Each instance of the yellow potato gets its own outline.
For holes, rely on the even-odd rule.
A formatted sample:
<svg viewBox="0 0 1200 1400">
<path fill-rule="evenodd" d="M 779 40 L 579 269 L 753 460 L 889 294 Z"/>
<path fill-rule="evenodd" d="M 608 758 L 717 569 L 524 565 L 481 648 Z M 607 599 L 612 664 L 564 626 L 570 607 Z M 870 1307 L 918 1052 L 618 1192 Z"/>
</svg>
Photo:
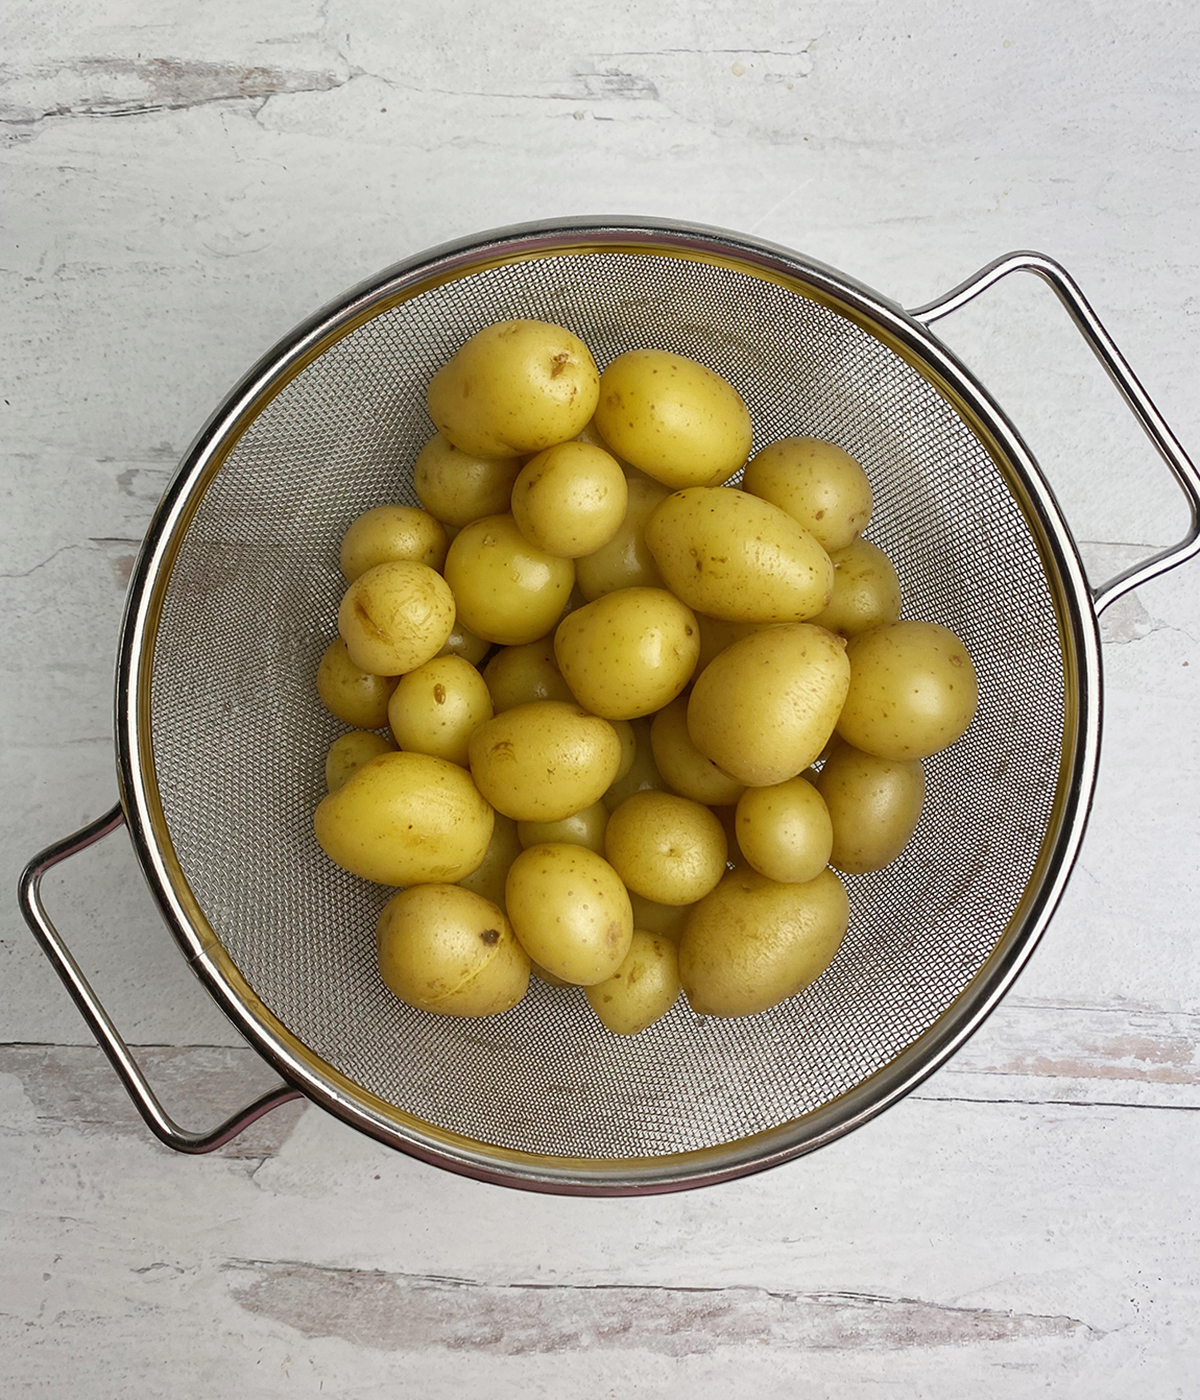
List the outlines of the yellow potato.
<svg viewBox="0 0 1200 1400">
<path fill-rule="evenodd" d="M 576 571 L 579 588 L 588 602 L 621 588 L 637 586 L 664 587 L 663 579 L 645 541 L 645 524 L 656 508 L 671 493 L 666 486 L 640 475 L 627 479 L 627 504 L 624 516 L 616 532 L 608 542 L 595 551 L 576 560 Z"/>
<path fill-rule="evenodd" d="M 325 764 L 325 774 L 327 791 L 331 792 L 343 785 L 351 775 L 371 759 L 382 753 L 393 751 L 395 747 L 391 740 L 378 733 L 357 729 L 344 734 L 335 740 L 328 751 Z"/>
<path fill-rule="evenodd" d="M 880 870 L 900 855 L 912 837 L 921 814 L 926 788 L 925 774 L 920 760 L 892 760 L 869 755 L 841 741 L 835 744 L 814 783 L 825 802 L 831 821 L 831 852 L 828 862 L 848 875 Z"/>
<path fill-rule="evenodd" d="M 476 869 L 457 881 L 458 885 L 493 902 L 501 909 L 505 908 L 505 887 L 508 871 L 513 861 L 523 848 L 518 838 L 517 825 L 512 819 L 495 811 L 492 835 L 482 861 Z"/>
<path fill-rule="evenodd" d="M 668 1012 L 678 998 L 681 988 L 676 947 L 670 938 L 635 928 L 629 952 L 613 975 L 601 982 L 585 988 L 585 996 L 602 1024 L 611 1032 L 622 1035 L 637 1035 Z"/>
<path fill-rule="evenodd" d="M 554 445 L 530 459 L 516 480 L 511 497 L 511 512 L 524 537 L 549 554 L 574 559 L 594 553 L 612 539 L 623 522 L 629 497 L 625 475 L 616 459 L 602 449 L 583 442 L 573 441 Z"/>
<path fill-rule="evenodd" d="M 558 821 L 520 822 L 516 825 L 521 848 L 548 843 L 569 843 L 583 846 L 603 856 L 605 852 L 605 832 L 609 817 L 608 810 L 600 800 L 583 809 Z"/>
<path fill-rule="evenodd" d="M 438 655 L 447 655 L 460 656 L 475 666 L 479 665 L 491 649 L 491 644 L 473 634 L 456 621 L 454 628 Z"/>
<path fill-rule="evenodd" d="M 606 594 L 566 616 L 555 631 L 554 650 L 560 671 L 577 700 L 587 709 L 606 718 L 628 720 L 652 714 L 679 694 L 691 678 L 699 652 L 699 634 L 693 612 L 669 592 L 663 589 L 629 588 Z"/>
<path fill-rule="evenodd" d="M 624 353 L 611 362 L 602 375 L 595 420 L 598 431 L 617 453 L 649 476 L 675 489 L 687 486 L 710 486 L 726 481 L 744 464 L 752 443 L 753 430 L 747 406 L 733 385 L 714 371 L 696 361 L 663 350 L 641 349 Z"/>
<path fill-rule="evenodd" d="M 588 423 L 596 407 L 599 390 L 599 374 L 587 346 L 564 327 L 533 320 L 510 320 L 488 326 L 468 339 L 430 381 L 427 396 L 429 414 L 438 430 L 462 451 L 488 458 L 533 453 L 575 437 Z"/>
<path fill-rule="evenodd" d="M 978 682 L 972 660 L 961 640 L 950 630 L 933 622 L 899 621 L 860 634 L 847 642 L 850 676 L 848 692 L 837 725 L 837 732 L 849 745 L 879 757 L 900 760 L 925 758 L 950 746 L 965 732 L 973 719 L 978 701 Z"/>
<path fill-rule="evenodd" d="M 651 748 L 658 771 L 669 788 L 678 794 L 709 806 L 723 806 L 735 803 L 745 790 L 746 784 L 724 772 L 700 752 L 692 741 L 687 724 L 688 700 L 681 695 L 660 710 L 653 718 L 650 733 Z"/>
<path fill-rule="evenodd" d="M 609 720 L 617 734 L 621 744 L 621 756 L 613 782 L 616 782 L 625 777 L 632 767 L 636 758 L 637 750 L 637 736 L 631 721 L 623 720 Z"/>
<path fill-rule="evenodd" d="M 385 562 L 367 570 L 348 586 L 338 612 L 338 631 L 346 643 L 349 659 L 363 670 L 386 676 L 398 676 L 431 660 L 447 641 L 455 624 L 455 600 L 444 578 L 426 564 L 407 560 Z"/>
<path fill-rule="evenodd" d="M 806 620 L 827 607 L 832 591 L 833 567 L 827 554 L 810 533 L 777 506 L 735 488 L 697 487 L 676 492 L 657 508 L 645 527 L 645 540 L 669 588 L 695 611 L 731 621 L 768 623 Z"/>
<path fill-rule="evenodd" d="M 649 900 L 634 891 L 628 891 L 634 919 L 635 928 L 666 937 L 677 945 L 690 910 L 691 905 L 667 905 Z"/>
<path fill-rule="evenodd" d="M 834 829 L 830 814 L 817 787 L 802 777 L 794 777 L 776 785 L 747 789 L 737 803 L 735 822 L 739 848 L 748 864 L 761 874 L 780 882 L 803 883 L 816 878 L 829 862 L 834 840 Z"/>
<path fill-rule="evenodd" d="M 374 565 L 394 560 L 414 560 L 440 571 L 449 543 L 442 523 L 426 511 L 406 505 L 387 504 L 369 510 L 352 521 L 343 537 L 340 549 L 340 568 L 347 582 L 352 582 Z"/>
<path fill-rule="evenodd" d="M 590 986 L 612 976 L 624 960 L 632 941 L 633 923 L 629 897 L 618 875 L 604 859 L 589 849 L 570 843 L 548 843 L 527 848 L 513 863 L 507 879 L 506 906 L 515 933 L 532 960 L 555 976 L 575 985 Z"/>
<path fill-rule="evenodd" d="M 651 728 L 650 721 L 646 719 L 629 721 L 634 737 L 634 755 L 623 773 L 614 780 L 601 799 L 610 812 L 634 792 L 651 790 L 665 790 L 666 784 L 655 764 L 650 738 Z M 623 752 L 622 761 L 623 765 L 628 755 Z"/>
<path fill-rule="evenodd" d="M 400 678 L 389 702 L 388 713 L 392 732 L 399 749 L 435 755 L 465 767 L 469 764 L 468 741 L 479 725 L 492 718 L 493 708 L 485 680 L 471 663 L 461 657 L 438 656 Z"/>
<path fill-rule="evenodd" d="M 829 605 L 811 620 L 815 623 L 848 638 L 873 627 L 898 620 L 901 607 L 901 589 L 894 566 L 883 551 L 866 539 L 857 539 L 848 546 L 831 554 L 834 571 L 833 591 Z"/>
<path fill-rule="evenodd" d="M 722 651 L 731 644 L 772 623 L 730 621 L 722 618 L 715 618 L 697 611 L 696 615 L 701 638 L 700 653 L 696 669 L 697 675 Z"/>
<path fill-rule="evenodd" d="M 346 871 L 384 885 L 455 882 L 478 868 L 486 853 L 493 829 L 493 812 L 464 769 L 448 761 L 423 754 L 391 752 L 370 760 L 319 804 L 314 815 L 315 836 L 327 856 Z"/>
<path fill-rule="evenodd" d="M 469 750 L 471 772 L 479 789 L 495 809 L 519 821 L 560 821 L 597 801 L 611 784 L 621 758 L 621 743 L 611 724 L 576 705 L 552 701 L 541 701 L 510 708 L 478 728 L 470 739 Z"/>
<path fill-rule="evenodd" d="M 481 672 L 491 695 L 494 712 L 498 714 L 515 706 L 541 700 L 557 700 L 575 704 L 575 698 L 559 670 L 554 657 L 554 643 L 552 634 L 522 645 L 505 647 L 493 655 Z"/>
<path fill-rule="evenodd" d="M 397 682 L 396 676 L 377 675 L 364 670 L 350 659 L 345 641 L 339 637 L 328 645 L 319 664 L 316 677 L 316 689 L 323 704 L 335 717 L 356 728 L 368 730 L 383 728 L 387 723 L 388 702 Z"/>
<path fill-rule="evenodd" d="M 836 444 L 812 437 L 801 436 L 783 439 L 764 448 L 747 464 L 741 488 L 779 506 L 806 528 L 828 552 L 846 548 L 868 524 L 873 506 L 872 490 L 867 475 L 857 460 Z"/>
<path fill-rule="evenodd" d="M 712 893 L 691 908 L 679 945 L 679 965 L 682 984 L 692 1009 L 699 1014 L 727 1017 L 749 1016 L 771 1008 L 809 986 L 831 964 L 848 927 L 849 902 L 838 876 L 827 868 L 807 883 L 776 883 L 745 865 L 728 873 Z"/>
<path fill-rule="evenodd" d="M 707 807 L 673 793 L 643 792 L 630 796 L 611 812 L 605 834 L 605 856 L 630 891 L 664 905 L 690 905 L 711 891 L 726 871 L 727 843 L 720 822 Z"/>
<path fill-rule="evenodd" d="M 389 900 L 379 916 L 376 931 L 377 952 L 381 979 L 393 994 L 418 1010 L 447 1015 L 481 1017 L 502 1013 L 519 1003 L 527 989 L 531 965 L 503 912 L 492 902 L 452 884 L 425 884 L 400 891 Z"/>
<path fill-rule="evenodd" d="M 416 459 L 413 471 L 413 489 L 425 509 L 445 526 L 457 529 L 479 519 L 508 512 L 513 486 L 525 460 L 523 456 L 483 457 L 461 451 L 438 432 L 425 445 Z"/>
<path fill-rule="evenodd" d="M 513 647 L 535 641 L 550 632 L 561 617 L 574 583 L 574 562 L 542 552 L 524 538 L 510 514 L 489 517 L 467 524 L 452 540 L 444 567 L 444 577 L 453 593 L 459 619 L 469 630 L 489 642 Z"/>
<path fill-rule="evenodd" d="M 738 641 L 719 654 L 695 681 L 688 705 L 687 725 L 694 746 L 717 766 L 749 786 L 769 786 L 798 775 L 818 757 L 832 734 L 851 680 L 844 640 L 806 622 L 769 627 Z"/>
</svg>

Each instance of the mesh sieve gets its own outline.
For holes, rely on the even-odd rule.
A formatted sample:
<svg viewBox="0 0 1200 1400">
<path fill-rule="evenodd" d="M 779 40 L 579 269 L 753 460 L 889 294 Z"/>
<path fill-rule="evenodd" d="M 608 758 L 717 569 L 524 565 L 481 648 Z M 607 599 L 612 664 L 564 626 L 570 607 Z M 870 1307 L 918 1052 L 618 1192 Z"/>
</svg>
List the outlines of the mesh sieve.
<svg viewBox="0 0 1200 1400">
<path fill-rule="evenodd" d="M 911 1085 L 991 1002 L 1040 928 L 1087 803 L 1088 631 L 1068 534 L 1015 436 L 979 387 L 917 322 L 845 278 L 790 254 L 694 229 L 580 226 L 522 231 L 454 249 L 385 276 L 310 323 L 251 376 L 210 425 L 183 468 L 143 554 L 141 600 L 134 605 L 125 727 L 126 803 L 140 814 L 141 853 L 182 941 L 225 1007 L 295 1083 L 359 1127 L 444 1165 L 513 1184 L 572 1190 L 660 1189 L 751 1169 L 825 1140 Z M 758 446 L 796 432 L 836 440 L 864 464 L 877 496 L 869 536 L 890 554 L 903 583 L 904 615 L 942 622 L 965 639 L 980 673 L 981 709 L 963 741 L 927 763 L 929 796 L 914 841 L 886 871 L 848 879 L 852 923 L 837 960 L 811 988 L 772 1011 L 739 1021 L 694 1016 L 684 1002 L 639 1038 L 610 1036 L 578 992 L 534 984 L 518 1008 L 482 1022 L 438 1018 L 403 1006 L 382 987 L 374 961 L 374 920 L 388 894 L 333 867 L 311 836 L 327 746 L 344 729 L 319 704 L 312 681 L 344 588 L 336 558 L 342 531 L 364 509 L 387 501 L 412 502 L 411 464 L 432 430 L 423 405 L 427 379 L 469 334 L 516 315 L 556 321 L 582 336 L 601 366 L 626 348 L 657 346 L 699 359 L 732 381 L 750 404 Z"/>
</svg>

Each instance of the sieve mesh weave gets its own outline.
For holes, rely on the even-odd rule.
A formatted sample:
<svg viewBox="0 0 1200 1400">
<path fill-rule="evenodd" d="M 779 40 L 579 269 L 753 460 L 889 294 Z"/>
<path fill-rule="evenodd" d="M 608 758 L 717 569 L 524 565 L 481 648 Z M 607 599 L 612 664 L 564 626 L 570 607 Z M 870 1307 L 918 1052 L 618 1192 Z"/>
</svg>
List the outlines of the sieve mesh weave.
<svg viewBox="0 0 1200 1400">
<path fill-rule="evenodd" d="M 1064 667 L 1052 594 L 1028 523 L 983 444 L 927 379 L 862 327 L 798 292 L 727 267 L 629 252 L 604 251 L 528 260 L 463 276 L 380 313 L 324 351 L 257 415 L 214 477 L 184 535 L 169 579 L 155 644 L 150 705 L 155 776 L 176 857 L 211 926 L 255 992 L 293 1034 L 355 1084 L 423 1121 L 497 1148 L 593 1159 L 655 1156 L 720 1145 L 795 1119 L 855 1087 L 935 1024 L 992 952 L 1027 890 L 1052 814 L 1063 755 Z M 927 762 L 929 796 L 916 837 L 887 871 L 849 879 L 852 924 L 835 963 L 810 989 L 774 1010 L 742 1021 L 695 1017 L 682 1000 L 664 1020 L 632 1040 L 608 1034 L 577 992 L 533 984 L 518 1008 L 486 1021 L 453 1021 L 410 1010 L 385 991 L 374 964 L 374 919 L 389 894 L 337 870 L 311 836 L 327 747 L 344 728 L 320 706 L 312 682 L 344 589 L 336 556 L 342 532 L 362 510 L 389 501 L 412 503 L 411 464 L 432 430 L 423 405 L 426 380 L 465 338 L 486 324 L 520 315 L 558 322 L 580 334 L 602 366 L 624 349 L 654 345 L 699 359 L 733 381 L 750 405 L 758 446 L 800 432 L 836 440 L 865 465 L 878 502 L 868 535 L 891 555 L 904 585 L 904 615 L 942 622 L 964 637 L 980 672 L 981 705 L 975 724 L 956 748 Z"/>
</svg>

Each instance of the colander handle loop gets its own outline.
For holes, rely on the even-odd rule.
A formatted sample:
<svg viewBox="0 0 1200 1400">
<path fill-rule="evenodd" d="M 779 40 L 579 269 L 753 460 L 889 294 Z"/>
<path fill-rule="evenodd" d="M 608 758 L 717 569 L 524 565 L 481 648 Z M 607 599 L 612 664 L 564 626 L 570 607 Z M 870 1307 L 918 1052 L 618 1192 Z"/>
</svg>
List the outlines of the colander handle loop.
<svg viewBox="0 0 1200 1400">
<path fill-rule="evenodd" d="M 18 896 L 23 914 L 40 945 L 69 992 L 149 1128 L 168 1147 L 187 1154 L 203 1154 L 221 1147 L 274 1107 L 303 1095 L 287 1085 L 270 1091 L 209 1132 L 191 1132 L 178 1126 L 165 1110 L 134 1057 L 47 914 L 39 892 L 42 878 L 54 865 L 83 850 L 125 823 L 123 809 L 119 804 L 88 825 L 44 850 L 27 865 L 20 878 Z"/>
<path fill-rule="evenodd" d="M 1031 272 L 1049 284 L 1173 474 L 1189 505 L 1190 529 L 1181 541 L 1130 567 L 1091 591 L 1097 615 L 1122 595 L 1200 553 L 1200 474 L 1071 276 L 1054 259 L 1033 251 L 1017 251 L 999 257 L 942 297 L 909 313 L 927 325 L 958 309 L 1011 272 Z"/>
</svg>

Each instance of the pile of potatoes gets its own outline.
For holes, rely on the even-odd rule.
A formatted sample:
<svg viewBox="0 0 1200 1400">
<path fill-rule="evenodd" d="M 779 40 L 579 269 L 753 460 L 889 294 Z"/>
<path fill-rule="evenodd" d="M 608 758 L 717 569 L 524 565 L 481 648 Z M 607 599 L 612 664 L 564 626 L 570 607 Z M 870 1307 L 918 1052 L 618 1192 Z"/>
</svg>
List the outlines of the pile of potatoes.
<svg viewBox="0 0 1200 1400">
<path fill-rule="evenodd" d="M 839 874 L 875 871 L 897 857 L 913 834 L 926 793 L 922 759 L 956 742 L 973 719 L 979 690 L 971 658 L 957 636 L 935 623 L 900 619 L 900 584 L 888 557 L 862 537 L 873 503 L 864 469 L 838 445 L 799 435 L 769 445 L 751 459 L 751 414 L 732 384 L 699 362 L 653 348 L 622 353 L 600 373 L 586 345 L 562 326 L 517 319 L 491 326 L 469 339 L 429 382 L 428 407 L 436 432 L 416 459 L 412 481 L 422 508 L 385 504 L 352 521 L 340 545 L 346 592 L 316 679 L 321 701 L 351 729 L 331 746 L 314 832 L 326 855 L 349 872 L 395 889 L 376 927 L 380 975 L 396 997 L 427 1012 L 478 1017 L 509 1010 L 526 992 L 531 972 L 553 985 L 578 985 L 608 1030 L 635 1035 L 666 1013 L 682 991 L 698 1014 L 750 1016 L 796 994 L 829 966 L 848 927 L 849 901 Z"/>
</svg>

